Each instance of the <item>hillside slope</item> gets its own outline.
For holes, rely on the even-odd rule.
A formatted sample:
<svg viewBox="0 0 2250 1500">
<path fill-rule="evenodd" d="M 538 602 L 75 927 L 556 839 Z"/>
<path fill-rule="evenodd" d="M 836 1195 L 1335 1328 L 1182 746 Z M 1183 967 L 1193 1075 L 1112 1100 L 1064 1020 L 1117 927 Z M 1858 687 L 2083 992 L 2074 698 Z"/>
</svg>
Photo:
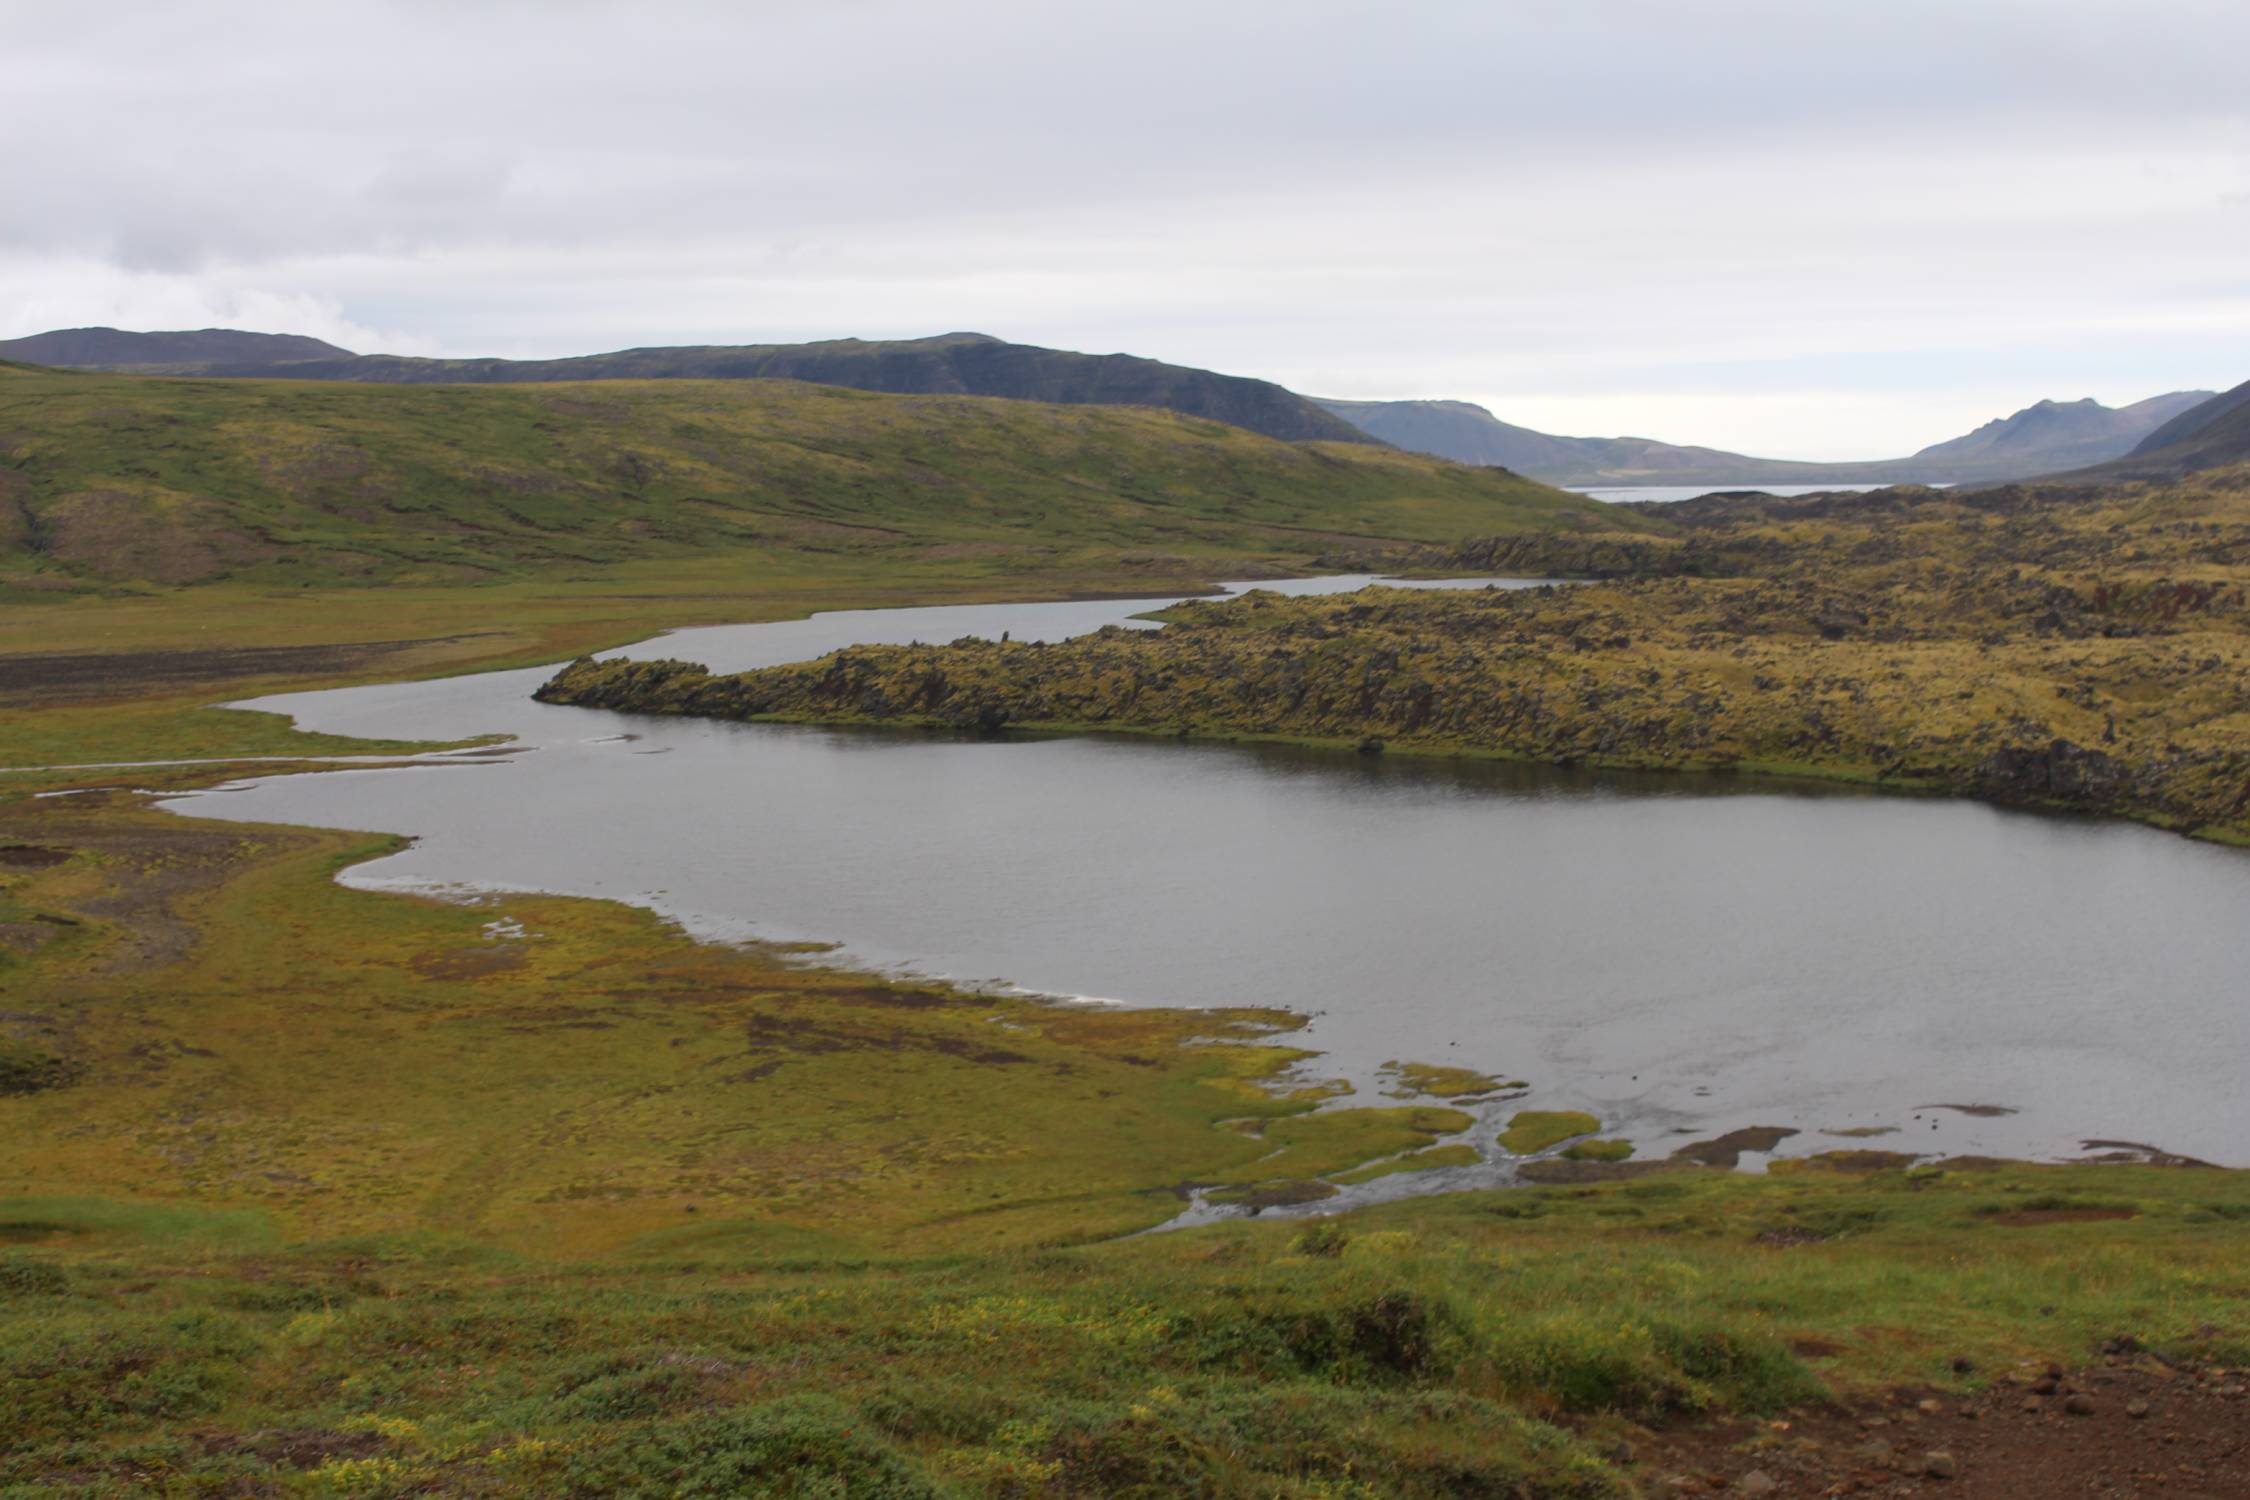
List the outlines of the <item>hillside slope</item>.
<svg viewBox="0 0 2250 1500">
<path fill-rule="evenodd" d="M 1443 538 L 1478 531 L 1617 523 L 1617 512 L 1508 473 L 1456 466 L 1367 444 L 1288 444 L 1170 412 L 954 397 L 892 396 L 776 381 L 632 382 L 492 388 L 190 380 L 23 371 L 0 383 L 0 575 L 186 583 L 230 577 L 278 581 L 468 580 L 751 548 L 825 552 L 969 546 L 1013 551 L 1168 546 L 1309 556 L 1339 538 Z"/>
<path fill-rule="evenodd" d="M 2067 402 L 2044 400 L 1958 438 L 1918 450 L 1912 460 L 1979 467 L 2031 464 L 2052 468 L 2103 461 L 2128 451 L 2164 423 L 2211 400 L 2211 392 L 2173 392 L 2114 409 L 2088 398 Z"/>
<path fill-rule="evenodd" d="M 1560 437 L 1503 422 L 1479 405 L 1457 401 L 1362 402 L 1322 399 L 1321 406 L 1395 446 L 1469 463 L 1502 465 L 1553 483 L 1590 485 L 1695 484 L 1954 483 L 2018 478 L 2121 456 L 2160 424 L 2209 400 L 2208 392 L 2177 392 L 2112 409 L 2090 399 L 2068 402 L 2044 401 L 1905 458 L 1826 463 L 1769 459 L 1648 439 Z"/>
<path fill-rule="evenodd" d="M 2180 414 L 2158 428 L 2125 457 L 2060 477 L 2101 481 L 2163 480 L 2250 461 L 2250 381 Z"/>
<path fill-rule="evenodd" d="M 551 360 L 443 359 L 357 354 L 312 340 L 220 330 L 175 334 L 137 334 L 91 328 L 0 344 L 0 357 L 73 368 L 391 383 L 512 383 L 628 379 L 785 379 L 890 393 L 978 395 L 1060 403 L 1152 406 L 1224 422 L 1287 441 L 1371 442 L 1369 435 L 1278 384 L 1122 354 L 1095 355 L 1017 344 L 970 332 L 898 341 L 835 340 L 797 345 L 654 347 Z"/>
</svg>

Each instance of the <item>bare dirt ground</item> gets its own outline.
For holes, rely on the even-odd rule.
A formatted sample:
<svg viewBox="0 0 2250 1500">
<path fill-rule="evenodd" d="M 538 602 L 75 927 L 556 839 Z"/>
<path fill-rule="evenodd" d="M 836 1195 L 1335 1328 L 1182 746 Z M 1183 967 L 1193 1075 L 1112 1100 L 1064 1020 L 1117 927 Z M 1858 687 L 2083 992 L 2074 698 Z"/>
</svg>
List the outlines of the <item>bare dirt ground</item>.
<svg viewBox="0 0 2250 1500">
<path fill-rule="evenodd" d="M 158 970 L 184 957 L 199 935 L 192 905 L 249 864 L 251 853 L 289 842 L 289 834 L 265 829 L 254 833 L 181 819 L 124 819 L 107 815 L 114 809 L 133 809 L 140 799 L 128 791 L 103 790 L 63 799 L 18 801 L 0 812 L 0 866 L 17 870 L 58 868 L 75 858 L 84 859 L 88 881 L 71 902 L 76 918 L 93 918 L 112 927 L 95 971 L 117 973 Z M 0 947 L 32 952 L 55 934 L 54 918 L 43 921 L 0 924 Z"/>
<path fill-rule="evenodd" d="M 1961 1500 L 2030 1500 L 2034 1497 L 2180 1497 L 2184 1500 L 2242 1500 L 2250 1495 L 2250 1370 L 2203 1365 L 2174 1365 L 2135 1351 L 2127 1339 L 2102 1364 L 2068 1373 L 2054 1367 L 2014 1371 L 1974 1398 L 1903 1389 L 1884 1397 L 1764 1423 L 1687 1426 L 1662 1433 L 1645 1456 L 1651 1496 L 1881 1497 L 1940 1496 Z"/>
</svg>

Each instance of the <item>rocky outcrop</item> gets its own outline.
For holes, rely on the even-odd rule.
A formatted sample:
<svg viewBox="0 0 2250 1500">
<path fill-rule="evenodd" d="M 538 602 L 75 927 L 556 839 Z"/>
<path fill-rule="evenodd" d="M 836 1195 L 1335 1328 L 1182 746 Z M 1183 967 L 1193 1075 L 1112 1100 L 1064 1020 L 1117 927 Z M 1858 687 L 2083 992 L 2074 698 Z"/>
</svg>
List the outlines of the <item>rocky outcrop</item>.
<svg viewBox="0 0 2250 1500">
<path fill-rule="evenodd" d="M 2128 815 L 2187 830 L 2250 838 L 2250 623 L 2240 574 L 2208 562 L 2250 535 L 2250 516 L 2183 523 L 2134 500 L 2028 514 L 2000 525 L 1972 506 L 1917 510 L 1914 528 L 1779 527 L 1763 515 L 1710 537 L 1703 556 L 1760 572 L 1735 577 L 1676 569 L 1685 544 L 1634 537 L 1494 538 L 1463 545 L 1462 554 L 1508 570 L 1561 559 L 1670 568 L 1658 575 L 1533 589 L 1459 591 L 1372 589 L 1348 596 L 1289 598 L 1269 593 L 1176 605 L 1161 632 L 1112 627 L 1059 645 L 961 640 L 945 646 L 859 647 L 815 662 L 717 678 L 688 663 L 576 662 L 540 692 L 548 700 L 646 712 L 909 724 L 988 733 L 1015 726 L 1127 729 L 1209 737 L 1293 739 L 1381 752 L 1476 753 L 1570 765 L 1794 771 L 1971 795 L 2000 803 Z"/>
</svg>

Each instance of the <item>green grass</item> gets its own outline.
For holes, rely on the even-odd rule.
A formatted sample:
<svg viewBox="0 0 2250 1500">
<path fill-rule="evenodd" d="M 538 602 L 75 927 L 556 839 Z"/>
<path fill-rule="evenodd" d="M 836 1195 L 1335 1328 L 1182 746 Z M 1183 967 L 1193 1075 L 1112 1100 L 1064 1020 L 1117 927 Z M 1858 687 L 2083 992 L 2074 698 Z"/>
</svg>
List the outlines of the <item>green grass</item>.
<svg viewBox="0 0 2250 1500">
<path fill-rule="evenodd" d="M 1976 1387 L 2027 1360 L 2081 1360 L 2121 1333 L 2175 1355 L 2250 1360 L 2250 1188 L 2238 1174 L 2158 1169 L 2024 1168 L 1757 1178 L 1695 1169 L 1603 1188 L 1488 1192 L 1412 1202 L 1301 1226 L 1247 1222 L 1077 1249 L 1003 1251 L 937 1259 L 842 1258 L 771 1246 L 716 1265 L 655 1252 L 564 1268 L 457 1241 L 381 1238 L 268 1246 L 211 1236 L 203 1226 L 44 1203 L 38 1212 L 85 1231 L 0 1252 L 0 1482 L 0 1493 L 111 1493 L 158 1479 L 185 1494 L 263 1483 L 309 1494 L 734 1493 L 1007 1496 L 1121 1493 L 1269 1496 L 1624 1495 L 1633 1424 L 1702 1413 L 1771 1413 L 1842 1384 Z M 2132 1207 L 2131 1221 L 2001 1229 L 1989 1208 L 2092 1195 Z"/>
<path fill-rule="evenodd" d="M 1637 524 L 1595 502 L 1517 477 L 1362 444 L 1291 444 L 1161 410 L 879 394 L 774 381 L 665 381 L 533 386 L 391 386 L 57 374 L 19 374 L 0 385 L 0 579 L 56 583 L 473 583 L 752 551 L 812 558 L 975 561 L 982 553 L 1199 546 L 1247 552 L 1316 551 L 1338 538 L 1438 540 L 1470 532 Z"/>
<path fill-rule="evenodd" d="M 1622 1139 L 1582 1140 L 1566 1148 L 1561 1154 L 1565 1159 L 1584 1161 L 1610 1162 L 1625 1161 L 1633 1156 L 1635 1148 L 1631 1141 Z"/>
<path fill-rule="evenodd" d="M 1508 1126 L 1499 1137 L 1501 1146 L 1514 1155 L 1532 1155 L 1577 1136 L 1589 1135 L 1600 1129 L 1600 1122 L 1594 1115 L 1573 1111 L 1521 1111 L 1513 1115 Z"/>
</svg>

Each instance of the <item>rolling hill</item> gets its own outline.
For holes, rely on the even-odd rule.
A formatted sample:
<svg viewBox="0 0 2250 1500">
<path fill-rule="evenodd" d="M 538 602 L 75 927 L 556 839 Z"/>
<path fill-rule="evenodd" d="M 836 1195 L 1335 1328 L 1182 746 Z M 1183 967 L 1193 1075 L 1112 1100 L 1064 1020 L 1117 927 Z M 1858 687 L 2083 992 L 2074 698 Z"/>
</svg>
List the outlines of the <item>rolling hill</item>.
<svg viewBox="0 0 2250 1500">
<path fill-rule="evenodd" d="M 474 581 L 636 560 L 757 550 L 923 556 L 943 547 L 1019 557 L 1154 547 L 1303 558 L 1356 539 L 1451 538 L 1477 531 L 1635 525 L 1630 515 L 1499 470 L 1478 470 L 1367 443 L 1286 443 L 1174 412 L 948 396 L 895 396 L 783 381 L 640 381 L 479 387 L 180 379 L 16 370 L 0 380 L 0 580 L 194 582 Z"/>
<path fill-rule="evenodd" d="M 357 354 L 310 339 L 222 330 L 141 335 L 112 329 L 79 329 L 0 343 L 0 358 L 78 369 L 401 384 L 483 384 L 629 379 L 784 379 L 889 393 L 987 396 L 1065 404 L 1108 404 L 1156 407 L 1233 425 L 1286 441 L 1376 442 L 1367 433 L 1280 385 L 1123 354 L 1095 355 L 1016 344 L 972 332 L 901 341 L 836 340 L 796 345 L 658 347 L 549 360 L 443 359 Z"/>
<path fill-rule="evenodd" d="M 2112 409 L 2090 399 L 2068 402 L 2044 401 L 1904 458 L 1826 464 L 1769 459 L 1639 438 L 1580 438 L 1555 436 L 1502 422 L 1481 406 L 1459 401 L 1359 402 L 1323 399 L 1323 407 L 1396 446 L 1470 463 L 1501 465 L 1554 483 L 1592 485 L 1664 484 L 1729 486 L 1841 483 L 1955 483 L 2021 478 L 2123 455 L 2162 424 L 2210 399 L 2208 392 L 2179 392 Z"/>
</svg>

